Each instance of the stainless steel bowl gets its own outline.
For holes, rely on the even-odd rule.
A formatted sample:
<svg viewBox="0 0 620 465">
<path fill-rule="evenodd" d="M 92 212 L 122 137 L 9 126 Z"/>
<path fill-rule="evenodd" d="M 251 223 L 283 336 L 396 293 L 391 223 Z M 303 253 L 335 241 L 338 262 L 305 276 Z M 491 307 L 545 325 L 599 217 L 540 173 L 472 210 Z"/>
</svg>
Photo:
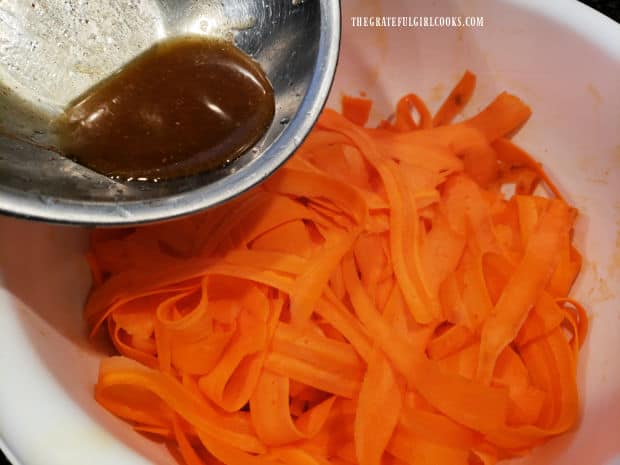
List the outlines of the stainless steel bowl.
<svg viewBox="0 0 620 465">
<path fill-rule="evenodd" d="M 310 130 L 326 101 L 336 67 L 340 36 L 340 5 L 336 0 L 0 0 L 0 211 L 8 214 L 47 221 L 77 224 L 108 225 L 132 224 L 166 219 L 194 212 L 223 202 L 255 185 L 276 170 L 296 149 Z M 260 63 L 273 85 L 276 98 L 276 116 L 267 133 L 252 149 L 227 167 L 213 172 L 156 183 L 121 183 L 96 173 L 49 150 L 56 145 L 49 124 L 70 101 L 159 40 L 188 33 L 229 37 L 240 48 Z"/>
</svg>

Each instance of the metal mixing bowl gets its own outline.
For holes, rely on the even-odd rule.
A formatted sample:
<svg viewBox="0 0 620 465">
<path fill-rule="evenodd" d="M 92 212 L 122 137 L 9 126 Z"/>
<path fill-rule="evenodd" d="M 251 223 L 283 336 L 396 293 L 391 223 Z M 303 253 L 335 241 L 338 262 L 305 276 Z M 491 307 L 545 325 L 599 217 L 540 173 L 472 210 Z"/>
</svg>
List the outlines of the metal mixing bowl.
<svg viewBox="0 0 620 465">
<path fill-rule="evenodd" d="M 336 0 L 0 0 L 0 212 L 41 220 L 78 224 L 119 225 L 161 220 L 186 214 L 218 204 L 248 189 L 269 175 L 291 155 L 311 129 L 327 98 L 337 63 L 340 34 L 340 6 Z M 165 38 L 188 34 L 200 34 L 230 38 L 240 48 L 260 63 L 273 85 L 276 102 L 276 113 L 273 123 L 263 138 L 249 151 L 228 166 L 217 171 L 156 183 L 124 183 L 112 180 L 64 158 L 52 150 L 55 143 L 49 124 L 71 100 L 157 42 Z"/>
</svg>

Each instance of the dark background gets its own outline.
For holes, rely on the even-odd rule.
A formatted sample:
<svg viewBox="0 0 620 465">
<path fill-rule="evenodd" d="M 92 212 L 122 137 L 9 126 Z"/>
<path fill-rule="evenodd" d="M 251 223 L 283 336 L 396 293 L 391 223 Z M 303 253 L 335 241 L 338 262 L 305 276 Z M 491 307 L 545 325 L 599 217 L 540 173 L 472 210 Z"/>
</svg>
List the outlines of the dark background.
<svg viewBox="0 0 620 465">
<path fill-rule="evenodd" d="M 620 0 L 589 0 L 581 2 L 594 8 L 613 19 L 617 22 L 620 22 Z"/>
<path fill-rule="evenodd" d="M 620 23 L 620 0 L 588 0 L 582 2 L 594 8 L 618 22 Z M 0 453 L 0 465 L 10 465 L 1 452 Z M 27 465 L 26 463 L 21 465 Z"/>
</svg>

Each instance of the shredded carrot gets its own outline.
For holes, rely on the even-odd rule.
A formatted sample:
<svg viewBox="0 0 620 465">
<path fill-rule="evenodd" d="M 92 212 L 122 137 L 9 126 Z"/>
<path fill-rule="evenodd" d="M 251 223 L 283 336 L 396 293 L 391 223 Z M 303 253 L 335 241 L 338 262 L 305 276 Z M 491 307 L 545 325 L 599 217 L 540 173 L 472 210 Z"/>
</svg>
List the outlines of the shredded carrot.
<svg viewBox="0 0 620 465">
<path fill-rule="evenodd" d="M 419 128 L 422 129 L 427 129 L 431 127 L 431 115 L 423 100 L 414 94 L 407 94 L 400 99 L 396 107 L 396 118 L 394 126 L 396 130 L 405 132 Z M 411 109 L 415 109 L 419 115 L 419 122 L 416 123 L 411 116 Z"/>
<path fill-rule="evenodd" d="M 519 98 L 504 92 L 477 115 L 450 125 L 474 92 L 475 76 L 467 71 L 433 118 L 420 97 L 409 93 L 398 102 L 394 124 L 386 121 L 377 128 L 366 128 L 372 101 L 344 96 L 342 114 L 326 109 L 308 139 L 286 166 L 260 186 L 225 205 L 173 222 L 119 230 L 94 230 L 87 258 L 94 282 L 84 313 L 94 333 L 103 326 L 120 355 L 102 360 L 95 390 L 96 401 L 115 415 L 131 423 L 136 431 L 161 438 L 179 461 L 188 465 L 291 465 L 488 464 L 523 454 L 573 427 L 578 419 L 577 359 L 588 329 L 587 311 L 568 294 L 581 266 L 581 256 L 571 242 L 576 213 L 564 200 L 541 166 L 507 138 L 529 119 L 530 109 Z M 533 195 L 540 182 L 550 190 L 547 197 Z M 504 186 L 516 183 L 515 194 L 506 195 Z"/>
<path fill-rule="evenodd" d="M 476 80 L 476 76 L 469 71 L 466 71 L 460 80 L 448 96 L 434 116 L 432 122 L 433 126 L 439 126 L 449 124 L 463 109 L 472 97 L 475 88 Z"/>
<path fill-rule="evenodd" d="M 372 106 L 372 101 L 366 98 L 354 97 L 343 95 L 342 98 L 342 115 L 353 123 L 363 126 L 367 124 Z"/>
</svg>

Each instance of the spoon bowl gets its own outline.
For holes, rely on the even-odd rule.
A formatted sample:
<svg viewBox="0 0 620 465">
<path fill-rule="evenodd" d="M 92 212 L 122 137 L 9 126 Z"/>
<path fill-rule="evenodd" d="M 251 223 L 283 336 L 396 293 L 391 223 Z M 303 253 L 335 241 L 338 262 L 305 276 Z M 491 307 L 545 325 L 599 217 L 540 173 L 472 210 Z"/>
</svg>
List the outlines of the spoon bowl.
<svg viewBox="0 0 620 465">
<path fill-rule="evenodd" d="M 54 0 L 5 0 L 0 3 L 0 211 L 8 214 L 53 222 L 99 225 L 119 225 L 158 221 L 191 213 L 223 202 L 241 193 L 267 177 L 293 153 L 310 130 L 325 103 L 334 75 L 340 41 L 340 20 L 339 3 L 333 0 L 233 0 L 224 2 L 184 0 L 68 0 L 61 2 Z M 53 122 L 71 101 L 161 40 L 188 35 L 202 35 L 230 40 L 263 68 L 274 89 L 275 117 L 267 132 L 252 148 L 227 166 L 216 170 L 161 182 L 118 182 L 80 165 L 58 153 L 58 141 L 52 130 Z"/>
</svg>

